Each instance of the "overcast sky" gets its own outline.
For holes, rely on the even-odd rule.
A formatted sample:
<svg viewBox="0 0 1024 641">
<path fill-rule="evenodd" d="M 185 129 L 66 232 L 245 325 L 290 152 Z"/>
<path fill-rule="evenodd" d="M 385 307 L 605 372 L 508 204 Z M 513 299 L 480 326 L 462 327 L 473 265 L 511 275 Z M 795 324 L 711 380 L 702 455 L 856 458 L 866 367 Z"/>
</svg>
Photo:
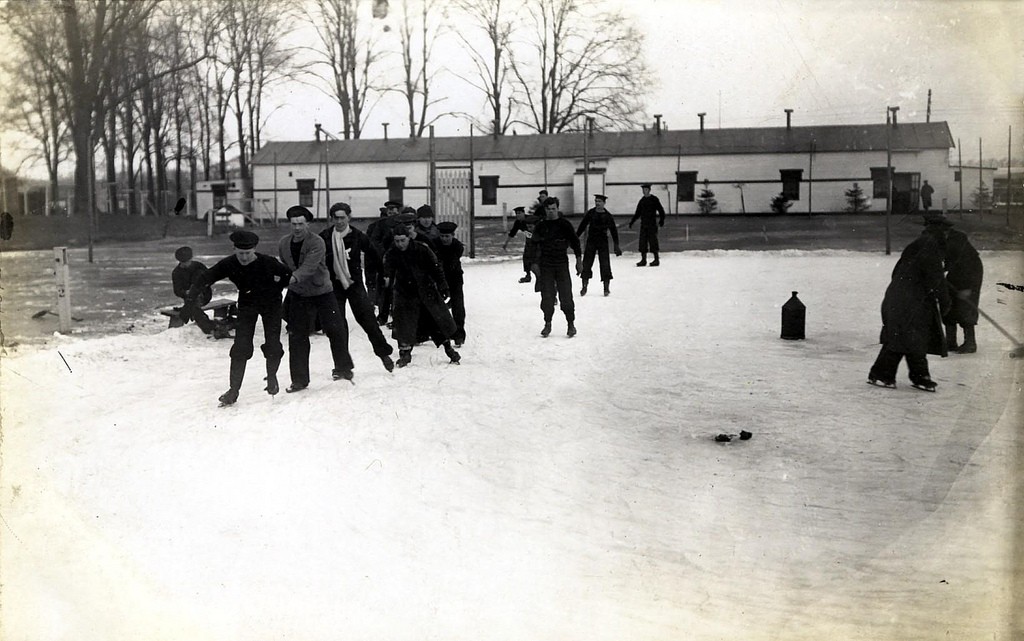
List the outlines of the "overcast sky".
<svg viewBox="0 0 1024 641">
<path fill-rule="evenodd" d="M 656 78 L 646 102 L 650 122 L 658 112 L 671 129 L 698 128 L 697 112 L 706 112 L 707 127 L 747 127 L 784 125 L 786 108 L 794 108 L 793 125 L 884 122 L 886 105 L 898 105 L 900 120 L 925 121 L 928 89 L 932 90 L 932 120 L 948 120 L 954 137 L 963 140 L 964 159 L 977 158 L 977 138 L 984 137 L 984 156 L 1006 156 L 1008 126 L 1013 125 L 1016 151 L 1024 140 L 1024 45 L 1014 26 L 1024 24 L 1024 3 L 1015 1 L 778 0 L 607 0 L 635 20 L 646 36 L 647 58 Z M 280 94 L 289 105 L 274 112 L 265 131 L 270 138 L 309 139 L 318 120 L 331 132 L 341 132 L 340 110 L 321 94 L 294 87 Z M 390 136 L 407 131 L 398 95 L 379 101 L 368 120 L 363 137 L 383 137 L 382 122 L 390 122 Z M 483 96 L 452 80 L 448 99 L 439 110 L 482 112 Z M 436 135 L 467 134 L 468 120 L 448 115 L 435 124 Z M 454 71 L 460 55 L 443 56 Z"/>
<path fill-rule="evenodd" d="M 985 158 L 1006 157 L 1008 128 L 1013 125 L 1014 154 L 1024 156 L 1024 47 L 1019 26 L 1024 23 L 1024 1 L 1007 0 L 608 0 L 609 6 L 620 8 L 646 35 L 645 48 L 654 79 L 645 105 L 649 123 L 660 113 L 669 129 L 697 129 L 699 112 L 706 112 L 706 127 L 783 126 L 786 108 L 794 109 L 793 125 L 884 123 L 886 105 L 898 105 L 900 121 L 925 121 L 929 88 L 932 92 L 932 121 L 948 120 L 954 140 L 960 139 L 964 162 L 978 159 L 978 138 L 983 138 Z M 337 136 L 342 131 L 340 109 L 324 94 L 298 82 L 275 87 L 267 99 L 264 141 L 312 139 L 315 121 Z M 484 97 L 455 76 L 465 66 L 464 52 L 439 50 L 433 59 L 445 63 L 434 94 L 446 97 L 433 112 L 470 112 L 484 117 Z M 390 136 L 407 135 L 401 95 L 389 94 L 374 104 L 362 136 L 383 137 L 383 122 L 390 122 Z M 434 124 L 437 136 L 466 135 L 470 125 L 465 117 L 443 116 Z M 18 138 L 7 132 L 1 138 L 5 167 L 19 163 Z M 300 44 L 315 45 L 308 27 L 296 35 Z M 392 0 L 391 24 L 397 20 L 397 0 Z M 527 133 L 527 127 L 518 124 L 517 133 Z M 396 29 L 386 36 L 397 40 Z"/>
</svg>

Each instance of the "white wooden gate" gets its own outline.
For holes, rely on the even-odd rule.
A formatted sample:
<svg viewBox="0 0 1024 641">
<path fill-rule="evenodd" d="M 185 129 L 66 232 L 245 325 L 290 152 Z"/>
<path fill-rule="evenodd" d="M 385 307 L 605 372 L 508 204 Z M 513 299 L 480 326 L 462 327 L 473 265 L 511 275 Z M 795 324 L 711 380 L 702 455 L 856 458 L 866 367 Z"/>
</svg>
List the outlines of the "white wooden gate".
<svg viewBox="0 0 1024 641">
<path fill-rule="evenodd" d="M 435 202 L 434 206 L 435 222 L 450 221 L 458 225 L 455 235 L 466 247 L 468 255 L 472 256 L 474 252 L 472 233 L 473 215 L 473 194 L 471 169 L 467 165 L 457 167 L 436 167 L 435 172 Z"/>
</svg>

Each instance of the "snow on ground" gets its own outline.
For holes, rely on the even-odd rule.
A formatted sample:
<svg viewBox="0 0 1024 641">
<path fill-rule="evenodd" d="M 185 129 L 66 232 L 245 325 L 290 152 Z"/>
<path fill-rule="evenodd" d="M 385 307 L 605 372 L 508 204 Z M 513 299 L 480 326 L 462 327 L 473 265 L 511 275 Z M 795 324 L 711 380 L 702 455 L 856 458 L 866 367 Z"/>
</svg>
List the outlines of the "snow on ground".
<svg viewBox="0 0 1024 641">
<path fill-rule="evenodd" d="M 385 373 L 354 322 L 350 341 L 357 366 L 355 384 L 332 382 L 326 338 L 313 337 L 311 389 L 272 398 L 262 391 L 263 360 L 252 359 L 238 405 L 217 409 L 216 397 L 227 388 L 228 342 L 207 340 L 194 326 L 164 332 L 161 318 L 143 319 L 151 331 L 86 340 L 64 338 L 2 359 L 2 637 L 5 641 L 232 640 L 307 639 L 558 641 L 717 639 L 1010 639 L 1023 586 L 1011 581 L 1022 510 L 1018 472 L 1022 463 L 1021 362 L 1007 357 L 1012 343 L 982 320 L 978 355 L 929 358 L 939 393 L 913 391 L 901 366 L 899 390 L 884 390 L 864 384 L 878 346 L 879 304 L 897 256 L 841 252 L 692 252 L 666 255 L 662 267 L 637 269 L 625 258 L 615 259 L 611 297 L 576 295 L 579 335 L 570 341 L 559 313 L 550 339 L 538 337 L 542 319 L 532 286 L 518 284 L 518 262 L 466 261 L 469 340 L 460 366 L 448 365 L 442 351 L 421 345 L 408 369 Z M 983 308 L 1017 337 L 1022 333 L 1024 294 L 997 288 L 995 282 L 1024 283 L 1020 254 L 987 252 Z M 807 341 L 780 341 L 780 307 L 795 289 L 807 307 Z M 752 440 L 715 443 L 715 434 L 752 431 Z"/>
</svg>

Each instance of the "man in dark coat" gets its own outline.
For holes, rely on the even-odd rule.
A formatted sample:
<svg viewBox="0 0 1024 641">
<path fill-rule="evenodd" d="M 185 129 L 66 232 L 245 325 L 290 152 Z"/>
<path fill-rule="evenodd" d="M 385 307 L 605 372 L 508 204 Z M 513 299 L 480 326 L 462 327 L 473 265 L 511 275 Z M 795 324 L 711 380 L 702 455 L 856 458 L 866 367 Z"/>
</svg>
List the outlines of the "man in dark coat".
<svg viewBox="0 0 1024 641">
<path fill-rule="evenodd" d="M 586 212 L 576 231 L 577 237 L 581 237 L 589 227 L 589 231 L 584 248 L 583 264 L 581 274 L 582 281 L 581 296 L 587 295 L 588 282 L 593 276 L 592 268 L 596 253 L 599 260 L 601 279 L 604 285 L 604 295 L 608 296 L 610 292 L 610 281 L 613 277 L 610 262 L 608 237 L 609 233 L 613 242 L 613 248 L 616 256 L 621 256 L 622 252 L 620 248 L 618 234 L 615 222 L 610 212 L 606 210 L 605 205 L 607 198 L 602 193 L 594 196 L 595 206 Z"/>
<path fill-rule="evenodd" d="M 367 227 L 366 233 L 377 255 L 382 258 L 391 245 L 392 233 L 401 205 L 397 202 L 390 200 L 386 202 L 379 218 Z M 390 304 L 390 293 L 385 291 L 383 285 L 383 275 L 380 271 L 381 264 L 367 263 L 366 268 L 368 295 L 372 303 L 380 309 L 384 307 L 385 300 Z M 383 315 L 378 324 L 383 325 L 388 315 L 388 310 L 383 308 Z"/>
<path fill-rule="evenodd" d="M 391 247 L 384 257 L 384 272 L 386 281 L 393 291 L 393 335 L 399 346 L 399 359 L 396 365 L 401 368 L 410 364 L 413 346 L 419 341 L 420 333 L 425 331 L 437 346 L 443 346 L 447 355 L 452 363 L 459 364 L 460 356 L 453 347 L 450 340 L 457 330 L 455 322 L 445 302 L 449 292 L 444 273 L 436 257 L 426 244 L 412 241 L 405 226 L 399 226 L 395 228 Z"/>
<path fill-rule="evenodd" d="M 508 233 L 508 237 L 503 244 L 503 250 L 507 249 L 509 240 L 517 235 L 520 231 L 524 232 L 525 240 L 522 257 L 523 268 L 525 275 L 517 282 L 524 283 L 531 283 L 531 268 L 535 261 L 536 245 L 533 239 L 533 228 L 541 218 L 532 214 L 526 216 L 525 207 L 514 207 L 515 219 Z"/>
<path fill-rule="evenodd" d="M 641 259 L 636 266 L 644 266 L 648 264 L 646 257 L 648 250 L 653 254 L 653 259 L 649 266 L 660 266 L 659 253 L 658 228 L 664 226 L 666 213 L 658 198 L 651 194 L 651 185 L 646 183 L 641 185 L 643 196 L 639 199 L 635 213 L 628 224 L 631 229 L 636 220 L 640 218 L 639 248 Z"/>
<path fill-rule="evenodd" d="M 934 188 L 925 180 L 920 190 L 920 195 L 923 208 L 925 212 L 928 212 L 932 204 L 932 197 L 934 193 Z"/>
<path fill-rule="evenodd" d="M 464 245 L 454 235 L 458 223 L 447 221 L 443 221 L 437 225 L 440 234 L 436 250 L 436 254 L 441 264 L 449 289 L 449 297 L 448 304 L 456 325 L 456 331 L 453 338 L 456 347 L 461 347 L 466 340 L 465 321 L 466 315 L 464 294 L 463 290 L 464 280 L 461 258 L 464 253 Z"/>
<path fill-rule="evenodd" d="M 235 250 L 233 254 L 219 261 L 199 276 L 188 292 L 189 299 L 196 300 L 213 283 L 226 278 L 238 288 L 238 317 L 233 344 L 230 350 L 229 390 L 218 398 L 222 405 L 230 405 L 237 401 L 247 362 L 255 352 L 253 343 L 257 319 L 263 319 L 264 343 L 261 348 L 266 360 L 267 384 L 265 390 L 272 395 L 278 394 L 279 386 L 276 376 L 284 351 L 280 340 L 282 313 L 282 291 L 290 281 L 291 271 L 275 258 L 254 251 L 259 239 L 255 233 L 239 229 L 229 236 Z"/>
<path fill-rule="evenodd" d="M 186 245 L 177 249 L 174 254 L 178 264 L 172 271 L 172 286 L 175 295 L 183 299 L 184 303 L 180 309 L 177 318 L 171 317 L 171 327 L 179 327 L 193 320 L 205 335 L 215 332 L 216 325 L 206 314 L 202 307 L 212 300 L 212 289 L 208 286 L 201 291 L 195 299 L 189 299 L 189 293 L 193 285 L 208 268 L 203 263 L 193 259 L 193 250 Z"/>
<path fill-rule="evenodd" d="M 945 267 L 947 271 L 946 278 L 950 291 L 952 304 L 949 312 L 944 318 L 948 348 L 962 354 L 973 353 L 977 351 L 975 331 L 979 316 L 980 291 L 983 279 L 983 265 L 978 253 L 964 233 L 955 229 L 949 229 L 946 241 Z M 957 347 L 957 325 L 963 329 L 964 343 Z"/>
<path fill-rule="evenodd" d="M 880 337 L 882 347 L 869 373 L 868 383 L 885 387 L 895 387 L 898 366 L 902 358 L 906 359 L 911 383 L 915 388 L 935 392 L 936 384 L 930 377 L 926 355 L 930 353 L 946 357 L 947 351 L 942 329 L 941 317 L 950 306 L 950 297 L 943 274 L 944 241 L 948 223 L 937 223 L 926 226 L 920 237 L 905 248 L 892 273 L 891 281 L 886 291 L 881 308 L 883 326 Z"/>
<path fill-rule="evenodd" d="M 581 245 L 571 222 L 561 216 L 558 210 L 559 204 L 558 200 L 552 197 L 545 201 L 546 218 L 537 223 L 533 233 L 538 249 L 534 270 L 537 274 L 539 290 L 541 294 L 541 308 L 544 315 L 544 324 L 541 334 L 544 338 L 550 335 L 556 296 L 567 321 L 567 335 L 571 337 L 576 335 L 574 302 L 567 254 L 567 250 L 571 248 L 576 258 L 575 270 L 578 275 L 581 271 Z"/>
<path fill-rule="evenodd" d="M 429 204 L 424 204 L 415 210 L 416 218 L 415 231 L 417 235 L 428 239 L 432 247 L 436 248 L 441 233 L 437 225 L 434 220 L 434 213 L 432 208 Z"/>
<path fill-rule="evenodd" d="M 366 334 L 376 355 L 389 372 L 393 370 L 394 363 L 391 357 L 393 348 L 384 337 L 374 313 L 373 306 L 364 287 L 362 263 L 377 265 L 375 272 L 379 272 L 380 259 L 365 233 L 351 226 L 351 207 L 346 203 L 340 202 L 332 205 L 329 213 L 335 224 L 319 233 L 325 244 L 325 261 L 339 308 L 343 311 L 347 302 L 355 319 Z"/>
<path fill-rule="evenodd" d="M 303 206 L 293 206 L 286 212 L 292 233 L 280 239 L 278 246 L 279 258 L 292 272 L 284 304 L 283 317 L 287 324 L 291 384 L 285 391 L 292 394 L 308 387 L 310 380 L 309 368 L 310 336 L 316 331 L 317 319 L 329 340 L 333 363 L 332 376 L 334 380 L 352 380 L 354 367 L 348 348 L 348 328 L 346 318 L 337 301 L 326 264 L 326 249 L 324 241 L 308 228 L 314 216 Z"/>
</svg>

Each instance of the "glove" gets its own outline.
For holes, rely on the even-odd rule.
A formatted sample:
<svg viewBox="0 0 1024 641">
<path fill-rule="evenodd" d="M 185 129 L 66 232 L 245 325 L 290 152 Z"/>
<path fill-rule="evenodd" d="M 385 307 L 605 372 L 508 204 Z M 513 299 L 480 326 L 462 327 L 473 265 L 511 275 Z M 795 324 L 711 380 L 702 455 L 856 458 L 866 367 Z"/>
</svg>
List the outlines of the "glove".
<svg viewBox="0 0 1024 641">
<path fill-rule="evenodd" d="M 578 276 L 581 274 L 582 270 L 582 264 L 580 259 L 577 259 L 576 262 L 575 267 L 576 275 Z"/>
<path fill-rule="evenodd" d="M 615 246 L 614 248 L 614 252 L 616 256 L 620 256 L 622 255 L 622 251 L 620 247 L 619 246 Z"/>
</svg>

